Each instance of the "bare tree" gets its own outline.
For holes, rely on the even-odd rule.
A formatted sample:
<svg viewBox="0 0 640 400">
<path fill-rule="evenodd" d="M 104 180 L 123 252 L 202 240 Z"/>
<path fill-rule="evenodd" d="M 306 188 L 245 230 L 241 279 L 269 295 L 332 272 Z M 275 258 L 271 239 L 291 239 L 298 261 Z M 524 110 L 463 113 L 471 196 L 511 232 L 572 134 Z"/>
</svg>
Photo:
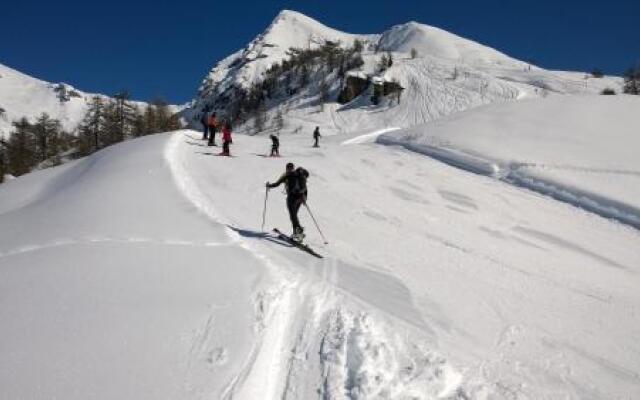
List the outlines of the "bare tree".
<svg viewBox="0 0 640 400">
<path fill-rule="evenodd" d="M 625 72 L 624 77 L 624 93 L 628 94 L 639 95 L 640 93 L 640 66 L 634 67 L 636 68 L 631 68 Z"/>
<path fill-rule="evenodd" d="M 324 111 L 324 107 L 325 103 L 329 100 L 329 86 L 326 80 L 322 80 L 319 87 L 320 92 L 319 97 L 319 101 L 320 111 Z"/>
<path fill-rule="evenodd" d="M 284 120 L 282 110 L 279 109 L 276 114 L 274 121 L 275 128 L 277 131 L 281 131 L 284 127 Z"/>
<path fill-rule="evenodd" d="M 388 68 L 389 62 L 386 54 L 383 54 L 380 59 L 377 66 L 377 70 L 380 72 L 383 72 Z"/>
<path fill-rule="evenodd" d="M 364 45 L 362 41 L 358 39 L 355 39 L 354 42 L 353 47 L 353 51 L 357 53 L 358 53 L 362 52 Z"/>
<path fill-rule="evenodd" d="M 27 119 L 23 117 L 19 120 L 12 123 L 14 128 L 9 139 L 5 144 L 6 155 L 7 159 L 7 167 L 8 173 L 17 176 L 27 173 L 31 170 L 36 163 L 35 142 L 32 131 L 32 126 Z"/>
<path fill-rule="evenodd" d="M 83 154 L 89 154 L 98 151 L 101 146 L 101 137 L 104 133 L 105 123 L 104 106 L 103 99 L 99 96 L 95 96 L 91 98 L 89 105 L 82 122 L 79 127 L 80 139 L 80 152 Z"/>
<path fill-rule="evenodd" d="M 267 117 L 266 112 L 266 107 L 264 103 L 265 102 L 261 102 L 257 109 L 255 113 L 254 120 L 254 124 L 255 134 L 262 132 L 265 128 L 266 121 Z"/>
<path fill-rule="evenodd" d="M 58 150 L 54 147 L 57 137 L 61 131 L 61 126 L 59 121 L 51 118 L 47 113 L 42 113 L 37 119 L 35 124 L 33 126 L 33 131 L 36 141 L 36 151 L 41 162 L 44 161 L 51 156 L 56 154 Z"/>
<path fill-rule="evenodd" d="M 457 65 L 456 67 L 455 65 L 454 70 L 452 74 L 452 80 L 457 80 L 459 76 L 459 71 Z"/>
<path fill-rule="evenodd" d="M 136 118 L 138 114 L 137 107 L 130 102 L 130 96 L 128 91 L 124 90 L 113 96 L 113 100 L 108 103 L 104 109 L 105 120 L 104 139 L 106 145 L 109 145 L 120 142 L 134 135 Z"/>
</svg>

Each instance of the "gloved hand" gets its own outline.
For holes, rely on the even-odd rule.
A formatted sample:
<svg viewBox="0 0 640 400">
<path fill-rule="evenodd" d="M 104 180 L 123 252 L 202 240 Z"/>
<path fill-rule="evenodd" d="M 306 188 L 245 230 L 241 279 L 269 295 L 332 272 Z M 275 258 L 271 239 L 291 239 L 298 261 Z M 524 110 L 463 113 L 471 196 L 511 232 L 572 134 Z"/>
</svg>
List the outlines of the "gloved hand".
<svg viewBox="0 0 640 400">
<path fill-rule="evenodd" d="M 267 181 L 265 185 L 267 189 L 270 189 L 270 183 L 268 182 Z"/>
</svg>

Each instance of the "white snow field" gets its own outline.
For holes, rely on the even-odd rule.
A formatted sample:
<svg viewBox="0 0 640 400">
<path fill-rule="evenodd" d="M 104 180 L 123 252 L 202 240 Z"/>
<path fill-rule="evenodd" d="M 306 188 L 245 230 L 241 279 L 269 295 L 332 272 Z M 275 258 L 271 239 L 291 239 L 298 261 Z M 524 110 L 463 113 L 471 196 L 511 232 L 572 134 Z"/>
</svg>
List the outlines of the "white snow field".
<svg viewBox="0 0 640 400">
<path fill-rule="evenodd" d="M 205 146 L 198 132 L 186 130 L 121 143 L 77 162 L 19 177 L 0 187 L 0 398 L 15 399 L 634 399 L 640 397 L 640 232 L 634 228 L 506 182 L 461 170 L 400 147 L 371 143 L 377 131 L 323 138 L 320 149 L 311 148 L 311 134 L 282 136 L 281 158 L 264 157 L 270 146 L 267 138 L 235 135 L 231 158 L 215 156 L 219 149 Z M 330 244 L 324 244 L 304 208 L 300 213 L 309 245 L 325 256 L 320 260 L 278 241 L 261 228 L 266 181 L 276 180 L 288 160 L 309 169 L 309 204 Z M 290 230 L 282 193 L 278 188 L 269 192 L 265 227 Z"/>
<path fill-rule="evenodd" d="M 429 123 L 387 133 L 378 138 L 379 143 L 398 144 L 466 169 L 495 177 L 539 191 L 640 228 L 640 161 L 637 151 L 640 147 L 640 137 L 637 133 L 637 113 L 640 108 L 640 97 L 621 95 L 617 96 L 556 96 L 546 99 L 528 100 L 486 106 L 460 113 Z"/>
</svg>

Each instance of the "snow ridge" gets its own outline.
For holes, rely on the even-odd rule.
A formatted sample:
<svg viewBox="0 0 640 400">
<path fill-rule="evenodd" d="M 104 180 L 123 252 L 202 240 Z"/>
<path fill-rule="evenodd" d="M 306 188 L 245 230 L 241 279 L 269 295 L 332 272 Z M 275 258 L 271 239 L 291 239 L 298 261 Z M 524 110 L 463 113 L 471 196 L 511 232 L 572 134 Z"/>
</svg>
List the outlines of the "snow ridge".
<svg viewBox="0 0 640 400">
<path fill-rule="evenodd" d="M 492 177 L 554 198 L 607 218 L 613 219 L 636 228 L 640 228 L 640 206 L 637 188 L 640 181 L 640 165 L 633 149 L 639 144 L 633 123 L 639 103 L 635 96 L 600 96 L 591 98 L 584 96 L 565 96 L 492 105 L 454 115 L 435 122 L 381 135 L 377 139 L 378 144 L 399 145 L 468 171 Z"/>
<path fill-rule="evenodd" d="M 554 181 L 528 175 L 526 169 L 530 166 L 517 164 L 507 165 L 502 165 L 493 161 L 481 158 L 456 149 L 449 149 L 426 145 L 412 143 L 386 136 L 380 136 L 375 141 L 380 144 L 392 146 L 401 146 L 413 151 L 420 153 L 455 167 L 474 173 L 487 176 L 543 194 L 593 213 L 631 226 L 640 230 L 640 209 L 597 194 L 574 187 L 565 185 Z"/>
<path fill-rule="evenodd" d="M 510 57 L 493 49 L 467 39 L 465 39 L 441 29 L 411 21 L 413 22 L 395 26 L 383 33 L 378 43 L 378 50 L 407 53 L 415 50 L 420 54 L 455 61 L 469 65 L 491 65 L 514 69 L 523 69 L 528 64 Z"/>
</svg>

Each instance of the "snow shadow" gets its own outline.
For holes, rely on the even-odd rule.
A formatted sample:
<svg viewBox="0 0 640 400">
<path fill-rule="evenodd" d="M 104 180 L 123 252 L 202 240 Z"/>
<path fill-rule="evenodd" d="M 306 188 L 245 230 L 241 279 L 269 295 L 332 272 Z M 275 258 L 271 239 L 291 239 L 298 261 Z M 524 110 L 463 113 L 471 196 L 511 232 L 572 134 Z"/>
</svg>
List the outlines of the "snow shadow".
<svg viewBox="0 0 640 400">
<path fill-rule="evenodd" d="M 199 151 L 195 153 L 198 154 L 210 156 L 217 156 L 220 154 L 213 152 L 203 152 Z"/>
<path fill-rule="evenodd" d="M 612 267 L 632 273 L 636 273 L 632 269 L 613 260 L 588 249 L 561 237 L 553 235 L 549 233 L 522 226 L 517 226 L 513 228 L 513 230 L 531 238 L 536 239 L 548 244 L 563 248 L 567 250 L 572 251 L 600 262 L 604 265 Z"/>
<path fill-rule="evenodd" d="M 326 262 L 315 264 L 312 268 L 314 275 L 323 280 L 376 309 L 405 322 L 410 325 L 418 328 L 424 332 L 433 333 L 433 331 L 423 318 L 420 312 L 416 307 L 411 291 L 400 279 L 383 271 L 366 268 L 337 259 L 330 259 Z"/>
<path fill-rule="evenodd" d="M 241 236 L 245 238 L 258 239 L 265 240 L 274 243 L 278 244 L 284 247 L 295 247 L 284 240 L 280 239 L 270 232 L 257 231 L 239 228 L 231 225 L 225 225 L 230 229 L 237 233 Z"/>
<path fill-rule="evenodd" d="M 202 143 L 194 142 L 189 140 L 185 140 L 185 143 L 190 145 L 193 146 L 207 147 L 208 146 Z"/>
</svg>

